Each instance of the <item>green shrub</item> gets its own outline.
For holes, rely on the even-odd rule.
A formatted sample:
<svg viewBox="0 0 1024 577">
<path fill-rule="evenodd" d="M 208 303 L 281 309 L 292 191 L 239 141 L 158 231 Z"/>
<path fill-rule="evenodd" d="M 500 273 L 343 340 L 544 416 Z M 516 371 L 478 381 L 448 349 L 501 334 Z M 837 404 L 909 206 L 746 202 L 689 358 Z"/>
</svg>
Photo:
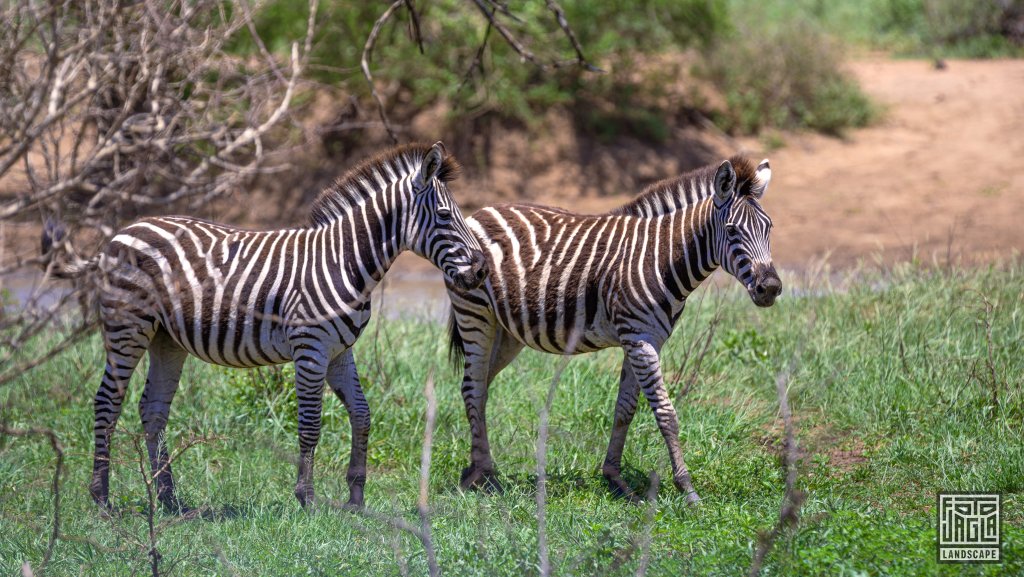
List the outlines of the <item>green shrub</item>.
<svg viewBox="0 0 1024 577">
<path fill-rule="evenodd" d="M 988 0 L 968 2 L 957 0 L 881 0 L 875 13 L 875 24 L 880 32 L 896 39 L 895 45 L 898 52 L 910 55 L 921 55 L 976 58 L 985 58 L 1022 55 L 1021 38 L 1014 36 L 1012 24 L 1022 18 L 1024 7 L 1021 2 Z"/>
<path fill-rule="evenodd" d="M 761 29 L 756 31 L 742 28 L 735 33 L 712 44 L 706 52 L 703 73 L 719 88 L 725 99 L 725 109 L 717 112 L 716 119 L 726 130 L 739 133 L 755 133 L 766 127 L 807 128 L 830 134 L 841 134 L 845 128 L 865 126 L 874 116 L 873 107 L 856 83 L 842 71 L 842 52 L 838 44 L 806 20 L 795 20 L 782 23 L 776 28 Z"/>
</svg>

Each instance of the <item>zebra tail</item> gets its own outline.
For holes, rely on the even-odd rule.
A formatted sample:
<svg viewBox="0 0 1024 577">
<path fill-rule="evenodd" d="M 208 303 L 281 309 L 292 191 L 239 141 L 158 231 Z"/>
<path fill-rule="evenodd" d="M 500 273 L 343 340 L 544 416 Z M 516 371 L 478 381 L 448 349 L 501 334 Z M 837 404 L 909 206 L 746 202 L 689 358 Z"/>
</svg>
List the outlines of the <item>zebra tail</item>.
<svg viewBox="0 0 1024 577">
<path fill-rule="evenodd" d="M 464 342 L 459 329 L 454 310 L 450 311 L 448 327 L 449 335 L 449 360 L 457 371 L 464 368 L 465 354 Z"/>
<path fill-rule="evenodd" d="M 72 279 L 80 277 L 97 267 L 98 258 L 87 260 L 81 258 L 69 251 L 55 259 L 57 251 L 55 249 L 66 241 L 66 227 L 59 221 L 48 217 L 44 223 L 41 240 L 41 246 L 42 260 L 40 265 L 50 276 L 60 279 Z"/>
</svg>

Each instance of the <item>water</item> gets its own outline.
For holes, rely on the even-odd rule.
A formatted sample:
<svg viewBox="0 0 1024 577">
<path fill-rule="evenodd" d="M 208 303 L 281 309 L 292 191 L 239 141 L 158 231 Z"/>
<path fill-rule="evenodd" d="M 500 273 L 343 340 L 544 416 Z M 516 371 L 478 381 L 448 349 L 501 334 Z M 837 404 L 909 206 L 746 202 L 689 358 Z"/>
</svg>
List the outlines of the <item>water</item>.
<svg viewBox="0 0 1024 577">
<path fill-rule="evenodd" d="M 441 273 L 418 257 L 403 255 L 389 271 L 383 282 L 376 287 L 372 296 L 374 314 L 383 314 L 389 320 L 410 319 L 446 322 L 449 308 L 448 298 Z M 69 281 L 49 279 L 44 282 L 42 271 L 25 269 L 0 278 L 0 295 L 4 295 L 0 303 L 5 313 L 13 314 L 42 312 L 53 308 L 70 295 L 73 287 Z"/>
</svg>

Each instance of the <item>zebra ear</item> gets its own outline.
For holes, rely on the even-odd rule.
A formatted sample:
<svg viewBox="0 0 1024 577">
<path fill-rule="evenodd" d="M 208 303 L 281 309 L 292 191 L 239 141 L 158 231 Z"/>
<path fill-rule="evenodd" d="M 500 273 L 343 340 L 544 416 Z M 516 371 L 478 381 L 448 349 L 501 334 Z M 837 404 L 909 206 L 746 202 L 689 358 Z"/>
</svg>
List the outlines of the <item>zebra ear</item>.
<svg viewBox="0 0 1024 577">
<path fill-rule="evenodd" d="M 439 141 L 433 145 L 421 163 L 420 170 L 416 177 L 417 190 L 425 189 L 428 183 L 440 173 L 446 152 L 443 144 Z"/>
<path fill-rule="evenodd" d="M 762 198 L 770 182 L 772 174 L 768 159 L 764 159 L 757 167 L 755 177 L 751 189 L 751 194 L 758 199 Z"/>
<path fill-rule="evenodd" d="M 732 196 L 734 192 L 737 179 L 735 171 L 730 161 L 726 160 L 718 168 L 714 178 L 715 196 L 720 200 L 725 200 Z"/>
</svg>

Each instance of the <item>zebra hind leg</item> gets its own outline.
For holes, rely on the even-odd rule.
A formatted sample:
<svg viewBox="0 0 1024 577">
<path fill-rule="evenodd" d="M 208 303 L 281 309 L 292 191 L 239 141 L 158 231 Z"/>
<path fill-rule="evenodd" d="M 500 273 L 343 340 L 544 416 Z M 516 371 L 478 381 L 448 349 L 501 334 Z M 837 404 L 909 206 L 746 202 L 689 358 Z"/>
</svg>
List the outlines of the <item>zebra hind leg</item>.
<svg viewBox="0 0 1024 577">
<path fill-rule="evenodd" d="M 315 496 L 313 478 L 313 464 L 315 451 L 319 440 L 321 428 L 323 386 L 326 374 L 326 363 L 322 361 L 323 357 L 318 353 L 304 351 L 303 355 L 295 358 L 296 376 L 296 387 L 298 410 L 298 431 L 300 454 L 298 466 L 296 487 L 294 492 L 301 505 L 305 508 L 312 507 Z"/>
<path fill-rule="evenodd" d="M 90 493 L 95 503 L 104 509 L 109 509 L 110 439 L 122 410 L 122 405 L 132 374 L 149 346 L 154 327 L 152 320 L 143 324 L 133 323 L 104 328 L 104 338 L 107 350 L 105 371 L 94 399 L 94 452 L 93 473 L 89 487 Z"/>
<path fill-rule="evenodd" d="M 188 353 L 176 344 L 167 332 L 162 330 L 155 335 L 149 348 L 150 364 L 145 388 L 139 404 L 140 415 L 146 439 L 146 445 L 154 478 L 156 482 L 158 498 L 165 509 L 171 512 L 184 512 L 185 509 L 176 497 L 172 473 L 164 435 L 170 408 L 179 383 L 183 365 Z"/>
<path fill-rule="evenodd" d="M 495 323 L 491 325 L 489 332 L 464 331 L 466 358 L 462 394 L 471 431 L 471 464 L 461 472 L 460 485 L 463 489 L 481 489 L 487 492 L 501 492 L 502 488 L 489 446 L 486 418 L 486 409 L 489 387 L 495 376 L 517 356 L 523 345 Z M 479 335 L 485 338 L 473 339 Z"/>
<path fill-rule="evenodd" d="M 639 387 L 631 369 L 627 357 L 623 361 L 620 377 L 619 390 L 615 408 L 613 426 L 611 436 L 602 470 L 613 496 L 629 499 L 633 503 L 641 500 L 637 494 L 624 480 L 621 475 L 621 460 L 628 430 L 637 408 L 639 391 Z"/>
<path fill-rule="evenodd" d="M 366 477 L 367 446 L 371 422 L 371 413 L 361 387 L 356 365 L 351 350 L 333 360 L 328 369 L 327 383 L 345 406 L 348 413 L 352 431 L 350 460 L 346 478 L 349 489 L 348 505 L 360 508 L 364 506 L 364 489 Z"/>
<path fill-rule="evenodd" d="M 679 427 L 677 414 L 664 386 L 658 350 L 652 343 L 641 341 L 624 341 L 623 346 L 626 350 L 632 371 L 654 413 L 656 421 L 668 448 L 669 454 L 673 469 L 673 480 L 677 489 L 685 495 L 688 503 L 697 503 L 700 499 L 693 486 L 691 476 L 684 461 L 679 439 Z"/>
</svg>

